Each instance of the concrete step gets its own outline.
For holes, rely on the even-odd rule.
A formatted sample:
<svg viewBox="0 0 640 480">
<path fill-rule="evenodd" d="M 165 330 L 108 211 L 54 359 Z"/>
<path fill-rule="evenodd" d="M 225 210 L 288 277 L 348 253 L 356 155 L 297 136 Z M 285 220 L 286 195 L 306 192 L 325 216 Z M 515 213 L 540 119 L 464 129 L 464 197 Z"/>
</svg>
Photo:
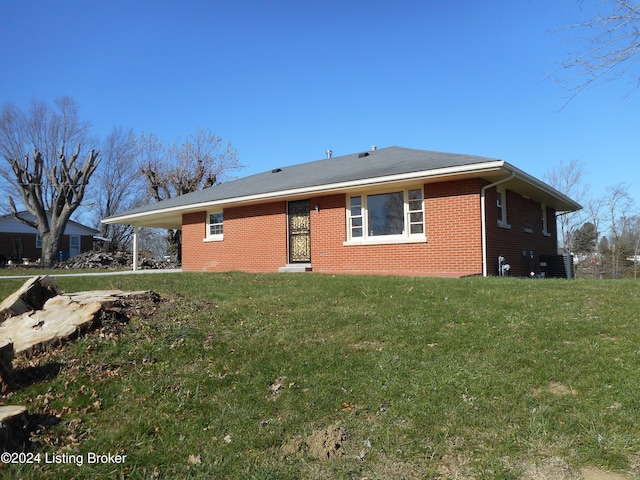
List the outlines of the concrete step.
<svg viewBox="0 0 640 480">
<path fill-rule="evenodd" d="M 280 267 L 278 271 L 281 273 L 301 273 L 308 272 L 312 271 L 312 267 L 311 263 L 301 263 L 299 264 L 287 264 L 286 266 Z"/>
</svg>

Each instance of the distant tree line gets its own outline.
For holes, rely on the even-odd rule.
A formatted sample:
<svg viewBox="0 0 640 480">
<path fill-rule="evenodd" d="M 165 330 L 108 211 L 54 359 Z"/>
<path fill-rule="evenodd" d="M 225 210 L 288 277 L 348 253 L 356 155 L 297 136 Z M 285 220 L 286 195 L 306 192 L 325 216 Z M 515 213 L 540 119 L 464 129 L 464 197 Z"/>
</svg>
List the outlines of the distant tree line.
<svg viewBox="0 0 640 480">
<path fill-rule="evenodd" d="M 207 129 L 199 129 L 185 138 L 167 144 L 151 133 L 136 134 L 132 129 L 115 127 L 103 140 L 92 134 L 89 123 L 81 118 L 76 102 L 68 97 L 62 97 L 51 103 L 35 99 L 26 110 L 8 102 L 0 109 L 0 157 L 7 163 L 0 171 L 0 187 L 8 200 L 3 213 L 10 213 L 19 221 L 37 229 L 42 243 L 42 263 L 48 267 L 56 263 L 62 235 L 69 220 L 74 218 L 99 230 L 106 250 L 122 250 L 130 248 L 132 226 L 101 224 L 100 219 L 152 202 L 156 202 L 217 184 L 229 179 L 231 172 L 240 168 L 237 151 Z M 141 231 L 142 248 L 168 250 L 175 258 L 180 259 L 181 238 L 178 230 L 159 235 L 155 230 Z"/>
<path fill-rule="evenodd" d="M 561 163 L 544 177 L 548 183 L 563 193 L 580 202 L 584 208 L 580 211 L 558 216 L 559 242 L 564 253 L 573 253 L 575 257 L 577 276 L 593 278 L 637 278 L 640 273 L 640 211 L 629 191 L 629 185 L 623 183 L 608 187 L 603 195 L 598 197 L 589 196 L 588 189 L 582 184 L 583 166 L 578 160 L 567 163 Z"/>
</svg>

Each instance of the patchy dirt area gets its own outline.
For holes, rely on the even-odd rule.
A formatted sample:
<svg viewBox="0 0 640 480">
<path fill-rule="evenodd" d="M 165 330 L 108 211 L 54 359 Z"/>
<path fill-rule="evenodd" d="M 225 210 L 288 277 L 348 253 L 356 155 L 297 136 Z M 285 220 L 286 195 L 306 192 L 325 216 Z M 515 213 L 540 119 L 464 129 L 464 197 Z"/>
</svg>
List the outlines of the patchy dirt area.
<svg viewBox="0 0 640 480">
<path fill-rule="evenodd" d="M 318 430 L 313 433 L 307 438 L 306 443 L 308 447 L 308 451 L 310 456 L 317 459 L 330 461 L 337 457 L 342 456 L 344 452 L 343 443 L 347 440 L 348 436 L 347 432 L 340 427 L 331 426 L 323 430 Z"/>
<path fill-rule="evenodd" d="M 534 391 L 535 397 L 545 392 L 555 395 L 579 395 L 579 391 L 563 384 L 563 383 L 556 381 L 551 381 L 547 386 L 543 388 L 539 388 Z"/>
<path fill-rule="evenodd" d="M 349 436 L 347 431 L 337 426 L 330 426 L 325 429 L 320 429 L 315 431 L 305 439 L 301 437 L 296 437 L 281 447 L 282 453 L 286 456 L 298 456 L 304 453 L 316 460 L 331 461 L 344 455 L 344 445 Z"/>
<path fill-rule="evenodd" d="M 572 468 L 562 458 L 551 456 L 534 462 L 523 462 L 510 466 L 515 470 L 522 470 L 521 480 L 631 480 L 636 477 L 631 477 L 608 471 L 595 467 Z M 462 477 L 452 477 L 455 478 L 464 478 Z"/>
</svg>

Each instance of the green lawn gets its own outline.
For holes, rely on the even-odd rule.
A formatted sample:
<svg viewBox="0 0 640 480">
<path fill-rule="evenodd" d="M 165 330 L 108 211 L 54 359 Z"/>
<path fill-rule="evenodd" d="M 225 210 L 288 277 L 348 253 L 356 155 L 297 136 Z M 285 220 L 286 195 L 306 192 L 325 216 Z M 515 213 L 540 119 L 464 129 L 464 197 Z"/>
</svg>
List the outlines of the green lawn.
<svg viewBox="0 0 640 480">
<path fill-rule="evenodd" d="M 63 277 L 55 279 L 64 291 L 120 288 L 129 290 L 152 289 L 165 297 L 155 312 L 147 307 L 121 328 L 104 328 L 47 355 L 13 362 L 37 378 L 4 397 L 2 403 L 27 405 L 31 413 L 59 416 L 61 421 L 35 432 L 35 453 L 42 453 L 41 464 L 0 466 L 1 478 L 169 478 L 256 479 L 580 478 L 581 468 L 594 467 L 637 479 L 640 472 L 640 283 L 629 281 L 522 280 L 489 278 L 447 279 L 300 274 L 260 275 L 179 273 L 106 277 Z M 127 455 L 123 464 L 86 464 L 90 453 Z M 44 463 L 54 455 L 74 455 L 85 463 Z M 0 279 L 2 299 L 24 281 Z"/>
</svg>

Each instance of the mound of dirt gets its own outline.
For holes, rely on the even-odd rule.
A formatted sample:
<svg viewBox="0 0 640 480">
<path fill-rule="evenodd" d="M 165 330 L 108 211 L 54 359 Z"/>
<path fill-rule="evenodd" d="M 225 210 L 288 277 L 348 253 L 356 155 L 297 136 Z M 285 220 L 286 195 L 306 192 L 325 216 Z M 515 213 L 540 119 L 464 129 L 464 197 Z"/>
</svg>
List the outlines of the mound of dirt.
<svg viewBox="0 0 640 480">
<path fill-rule="evenodd" d="M 330 461 L 344 454 L 343 443 L 348 437 L 347 431 L 338 427 L 331 426 L 323 430 L 318 430 L 311 434 L 306 440 L 306 444 L 308 448 L 308 452 L 310 456 L 317 459 Z"/>
</svg>

